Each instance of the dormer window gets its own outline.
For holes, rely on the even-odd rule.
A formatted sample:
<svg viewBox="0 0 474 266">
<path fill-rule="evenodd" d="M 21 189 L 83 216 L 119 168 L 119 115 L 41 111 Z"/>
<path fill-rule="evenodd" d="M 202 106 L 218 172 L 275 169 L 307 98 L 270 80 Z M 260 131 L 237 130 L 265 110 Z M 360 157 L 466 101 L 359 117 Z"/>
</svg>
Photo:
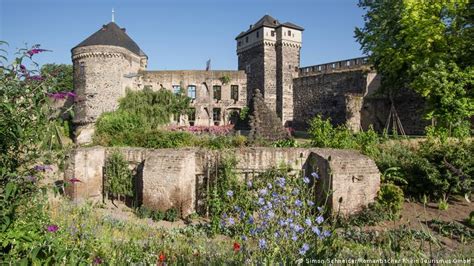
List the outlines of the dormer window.
<svg viewBox="0 0 474 266">
<path fill-rule="evenodd" d="M 291 36 L 291 30 L 288 30 L 288 36 L 292 37 Z"/>
<path fill-rule="evenodd" d="M 271 31 L 271 36 L 274 37 L 275 35 L 275 31 Z"/>
</svg>

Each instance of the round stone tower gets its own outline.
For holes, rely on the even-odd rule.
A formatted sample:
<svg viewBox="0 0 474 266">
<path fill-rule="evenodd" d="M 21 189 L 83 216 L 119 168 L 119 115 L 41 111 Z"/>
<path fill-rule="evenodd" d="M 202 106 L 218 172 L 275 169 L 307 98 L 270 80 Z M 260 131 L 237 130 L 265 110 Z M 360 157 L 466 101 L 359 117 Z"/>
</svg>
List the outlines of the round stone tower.
<svg viewBox="0 0 474 266">
<path fill-rule="evenodd" d="M 134 89 L 134 81 L 138 71 L 146 68 L 147 62 L 147 57 L 134 41 L 125 33 L 125 29 L 120 28 L 116 23 L 112 22 L 103 27 L 71 50 L 72 54 L 74 81 L 74 92 L 77 94 L 74 109 L 75 143 L 82 144 L 91 142 L 94 131 L 94 124 L 99 116 L 105 112 L 114 111 L 118 106 L 118 100 L 125 95 L 126 88 Z"/>
</svg>

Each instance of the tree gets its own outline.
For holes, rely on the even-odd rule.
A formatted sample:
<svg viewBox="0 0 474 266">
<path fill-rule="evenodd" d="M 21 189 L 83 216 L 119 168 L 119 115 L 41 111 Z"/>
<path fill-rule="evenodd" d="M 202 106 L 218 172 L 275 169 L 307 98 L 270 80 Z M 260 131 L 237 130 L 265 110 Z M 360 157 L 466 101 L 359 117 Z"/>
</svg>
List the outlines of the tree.
<svg viewBox="0 0 474 266">
<path fill-rule="evenodd" d="M 436 120 L 436 126 L 440 128 L 465 128 L 470 125 L 466 120 L 474 114 L 473 86 L 474 76 L 474 49 L 472 44 L 474 39 L 473 20 L 473 12 L 474 4 L 464 1 L 441 0 L 437 1 L 391 0 L 384 1 L 360 0 L 358 5 L 367 11 L 364 17 L 365 24 L 363 28 L 356 28 L 355 37 L 361 45 L 363 52 L 368 55 L 376 70 L 382 77 L 382 89 L 393 95 L 402 88 L 410 88 L 425 98 L 427 103 L 426 118 Z"/>
<path fill-rule="evenodd" d="M 51 87 L 48 92 L 68 92 L 73 91 L 73 69 L 72 65 L 62 64 L 44 64 L 41 68 L 41 77 L 53 77 L 55 80 L 55 87 Z"/>
</svg>

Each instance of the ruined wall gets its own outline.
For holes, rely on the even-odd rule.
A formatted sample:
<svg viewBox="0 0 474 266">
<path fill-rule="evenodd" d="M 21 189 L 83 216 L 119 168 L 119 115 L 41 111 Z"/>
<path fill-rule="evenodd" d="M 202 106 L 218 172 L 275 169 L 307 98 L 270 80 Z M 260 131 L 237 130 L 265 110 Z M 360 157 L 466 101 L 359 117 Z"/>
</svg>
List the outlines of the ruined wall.
<svg viewBox="0 0 474 266">
<path fill-rule="evenodd" d="M 142 89 L 146 87 L 156 90 L 163 88 L 173 91 L 173 86 L 180 86 L 183 93 L 187 95 L 187 89 L 190 85 L 196 87 L 196 98 L 191 102 L 191 106 L 195 108 L 195 119 L 193 125 L 202 125 L 206 126 L 213 125 L 224 125 L 230 122 L 229 117 L 232 112 L 239 112 L 247 103 L 247 77 L 244 71 L 222 71 L 218 70 L 214 71 L 184 70 L 180 71 L 144 71 L 140 72 L 135 89 Z M 216 85 L 221 87 L 221 100 L 214 99 L 214 91 L 212 87 Z M 231 98 L 231 86 L 238 86 L 238 101 Z M 213 108 L 220 108 L 220 120 L 213 121 Z M 225 84 L 220 80 L 224 77 L 229 77 L 230 81 Z"/>
<path fill-rule="evenodd" d="M 217 163 L 225 157 L 234 155 L 238 162 L 235 170 L 242 180 L 256 177 L 260 173 L 268 169 L 285 165 L 290 166 L 294 171 L 303 170 L 303 174 L 308 175 L 316 171 L 321 177 L 321 181 L 314 199 L 321 199 L 332 194 L 330 204 L 334 212 L 341 210 L 343 214 L 354 213 L 364 206 L 373 201 L 380 185 L 380 174 L 372 160 L 356 151 L 348 150 L 323 149 L 281 148 L 251 148 L 217 151 L 198 149 L 167 149 L 111 148 L 95 147 L 76 149 L 71 155 L 66 166 L 65 181 L 67 182 L 74 177 L 81 181 L 69 184 L 66 194 L 75 200 L 93 199 L 97 200 L 102 199 L 102 190 L 103 168 L 106 158 L 114 151 L 120 151 L 130 163 L 130 168 L 134 170 L 140 200 L 143 205 L 153 209 L 166 210 L 172 207 L 179 208 L 184 216 L 192 213 L 199 209 L 199 204 L 203 202 L 198 196 L 198 191 L 203 182 L 203 177 L 215 169 Z M 342 196 L 342 204 L 338 202 Z"/>
<path fill-rule="evenodd" d="M 357 97 L 361 97 L 366 93 L 367 80 L 366 75 L 363 70 L 357 70 L 337 73 L 326 73 L 314 75 L 307 75 L 293 80 L 294 117 L 293 122 L 294 127 L 302 129 L 307 128 L 309 120 L 319 114 L 324 118 L 331 118 L 332 123 L 336 125 L 346 123 L 348 117 L 357 117 L 359 110 L 351 110 L 351 115 L 346 111 L 352 107 L 360 107 L 355 102 Z M 358 128 L 352 119 L 353 127 Z"/>
</svg>

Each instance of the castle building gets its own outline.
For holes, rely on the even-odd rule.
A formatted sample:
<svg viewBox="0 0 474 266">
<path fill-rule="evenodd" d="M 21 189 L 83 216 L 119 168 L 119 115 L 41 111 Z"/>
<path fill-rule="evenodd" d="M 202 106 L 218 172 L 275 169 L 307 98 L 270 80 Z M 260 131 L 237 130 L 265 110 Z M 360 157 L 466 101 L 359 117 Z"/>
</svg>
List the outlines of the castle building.
<svg viewBox="0 0 474 266">
<path fill-rule="evenodd" d="M 379 86 L 379 78 L 367 63 L 367 58 L 359 58 L 300 68 L 300 56 L 303 28 L 290 22 L 281 23 L 270 15 L 266 15 L 236 37 L 238 61 L 238 70 L 199 70 L 153 71 L 147 70 L 147 56 L 127 34 L 125 29 L 112 22 L 104 26 L 71 50 L 74 76 L 74 89 L 77 95 L 74 120 L 76 144 L 91 142 L 94 130 L 94 124 L 100 115 L 117 109 L 119 99 L 125 96 L 127 90 L 140 90 L 147 88 L 154 90 L 167 89 L 177 93 L 184 93 L 191 98 L 191 104 L 194 111 L 189 117 L 176 118 L 175 124 L 184 125 L 225 125 L 233 122 L 243 108 L 249 105 L 254 91 L 258 88 L 262 93 L 266 105 L 278 115 L 284 125 L 303 129 L 307 127 L 310 119 L 318 114 L 332 119 L 334 124 L 345 124 L 354 131 L 365 129 L 372 124 L 376 130 L 382 130 L 390 112 L 390 105 L 386 98 L 378 96 L 375 92 Z M 398 103 L 404 111 L 399 116 L 405 126 L 406 134 L 418 134 L 423 131 L 425 123 L 421 122 L 422 102 L 414 96 L 397 98 Z"/>
</svg>

